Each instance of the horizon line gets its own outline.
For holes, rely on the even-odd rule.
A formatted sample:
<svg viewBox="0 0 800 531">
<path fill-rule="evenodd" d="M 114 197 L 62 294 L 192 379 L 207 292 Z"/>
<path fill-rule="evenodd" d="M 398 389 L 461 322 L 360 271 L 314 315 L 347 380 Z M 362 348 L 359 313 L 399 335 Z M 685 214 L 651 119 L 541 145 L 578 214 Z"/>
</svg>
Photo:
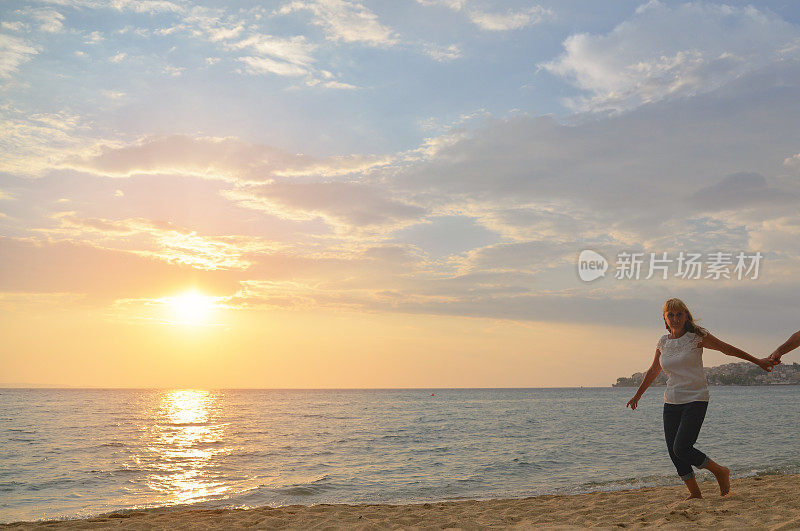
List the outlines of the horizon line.
<svg viewBox="0 0 800 531">
<path fill-rule="evenodd" d="M 218 387 L 174 386 L 133 386 L 129 387 L 123 386 L 70 386 L 61 384 L 55 385 L 46 384 L 10 383 L 0 383 L 0 390 L 11 389 L 39 389 L 84 390 L 302 390 L 306 391 L 339 390 L 492 390 L 515 389 L 571 389 L 590 388 L 594 389 L 611 388 L 613 385 L 601 386 L 550 386 L 520 387 L 516 386 L 504 387 Z"/>
</svg>

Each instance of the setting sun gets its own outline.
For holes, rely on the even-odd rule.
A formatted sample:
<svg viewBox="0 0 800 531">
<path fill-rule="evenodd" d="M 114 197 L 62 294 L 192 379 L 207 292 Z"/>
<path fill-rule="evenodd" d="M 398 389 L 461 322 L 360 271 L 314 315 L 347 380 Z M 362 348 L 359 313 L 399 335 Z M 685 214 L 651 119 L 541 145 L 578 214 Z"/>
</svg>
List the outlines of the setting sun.
<svg viewBox="0 0 800 531">
<path fill-rule="evenodd" d="M 171 309 L 174 316 L 180 323 L 187 324 L 199 324 L 208 320 L 215 306 L 215 298 L 210 296 L 204 295 L 195 291 L 189 291 L 179 295 L 166 299 Z"/>
</svg>

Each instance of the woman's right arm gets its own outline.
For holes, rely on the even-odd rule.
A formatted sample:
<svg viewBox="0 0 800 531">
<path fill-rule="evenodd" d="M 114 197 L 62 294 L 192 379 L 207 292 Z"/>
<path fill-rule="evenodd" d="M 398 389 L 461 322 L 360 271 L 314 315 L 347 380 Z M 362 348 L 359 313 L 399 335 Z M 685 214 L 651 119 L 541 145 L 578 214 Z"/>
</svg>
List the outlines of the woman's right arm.
<svg viewBox="0 0 800 531">
<path fill-rule="evenodd" d="M 626 403 L 626 407 L 631 407 L 632 410 L 635 410 L 641 397 L 649 386 L 653 383 L 660 373 L 662 369 L 660 362 L 660 357 L 661 353 L 659 349 L 656 349 L 655 357 L 651 366 L 646 373 L 642 382 L 633 398 Z"/>
</svg>

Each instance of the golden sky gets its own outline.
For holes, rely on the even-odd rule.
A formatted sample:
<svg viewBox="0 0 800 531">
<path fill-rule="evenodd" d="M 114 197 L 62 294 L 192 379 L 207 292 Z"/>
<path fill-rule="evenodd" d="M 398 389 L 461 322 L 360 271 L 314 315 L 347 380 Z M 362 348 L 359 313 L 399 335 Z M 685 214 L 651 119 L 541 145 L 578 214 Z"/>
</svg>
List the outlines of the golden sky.
<svg viewBox="0 0 800 531">
<path fill-rule="evenodd" d="M 662 327 L 659 307 L 667 297 L 680 296 L 716 335 L 758 355 L 766 354 L 798 328 L 797 280 L 800 276 L 800 45 L 800 8 L 775 1 L 744 7 L 707 3 L 619 2 L 598 11 L 591 2 L 508 2 L 504 10 L 478 0 L 389 3 L 336 0 L 279 1 L 274 8 L 228 3 L 69 0 L 64 2 L 5 2 L 0 14 L 0 385 L 239 387 L 500 387 L 605 385 L 648 366 Z M 577 258 L 588 249 L 607 262 L 604 277 L 582 279 Z M 705 267 L 696 279 L 682 276 L 683 258 L 694 252 Z M 626 277 L 622 257 L 641 257 L 641 275 Z M 759 255 L 759 270 L 736 270 L 739 261 Z M 731 361 L 709 353 L 706 364 Z M 666 258 L 664 273 L 649 266 Z"/>
</svg>

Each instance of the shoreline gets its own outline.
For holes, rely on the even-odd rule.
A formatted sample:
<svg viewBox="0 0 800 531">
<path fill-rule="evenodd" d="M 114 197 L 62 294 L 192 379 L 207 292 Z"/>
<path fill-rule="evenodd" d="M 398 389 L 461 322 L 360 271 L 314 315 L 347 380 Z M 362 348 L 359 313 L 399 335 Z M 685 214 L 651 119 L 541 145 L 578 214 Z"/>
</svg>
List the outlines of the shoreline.
<svg viewBox="0 0 800 531">
<path fill-rule="evenodd" d="M 450 501 L 393 505 L 387 504 L 344 504 L 292 505 L 278 507 L 260 507 L 249 509 L 183 509 L 165 508 L 134 510 L 107 514 L 88 518 L 0 524 L 1 529 L 194 529 L 228 529 L 241 527 L 295 529 L 321 528 L 362 529 L 387 528 L 458 528 L 479 529 L 491 527 L 514 528 L 618 528 L 622 527 L 715 528 L 800 529 L 800 474 L 776 474 L 733 479 L 731 495 L 721 498 L 716 483 L 709 481 L 700 482 L 705 498 L 685 501 L 686 491 L 684 485 L 565 495 L 545 495 L 524 498 Z"/>
</svg>

